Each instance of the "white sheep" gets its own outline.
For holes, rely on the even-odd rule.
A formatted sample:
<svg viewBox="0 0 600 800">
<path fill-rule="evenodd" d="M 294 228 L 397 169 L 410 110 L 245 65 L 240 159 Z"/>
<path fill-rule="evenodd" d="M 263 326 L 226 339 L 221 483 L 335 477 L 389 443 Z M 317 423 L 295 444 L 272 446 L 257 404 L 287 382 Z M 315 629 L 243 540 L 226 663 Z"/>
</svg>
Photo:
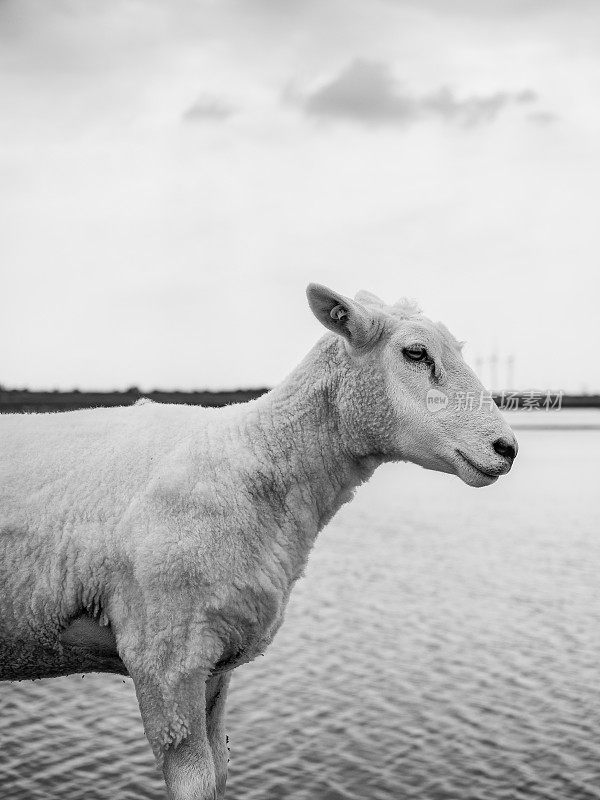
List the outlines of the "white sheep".
<svg viewBox="0 0 600 800">
<path fill-rule="evenodd" d="M 95 670 L 128 674 L 133 677 L 145 730 L 163 772 L 171 800 L 211 800 L 224 797 L 227 763 L 224 709 L 230 670 L 264 652 L 281 623 L 291 589 L 301 575 L 318 532 L 382 461 L 402 460 L 458 475 L 471 486 L 487 486 L 509 470 L 518 445 L 498 410 L 488 402 L 458 402 L 466 396 L 482 398 L 483 388 L 462 358 L 459 345 L 443 325 L 433 323 L 408 303 L 391 306 L 363 291 L 353 301 L 322 286 L 310 284 L 307 294 L 312 311 L 329 331 L 283 383 L 255 401 L 222 409 L 142 403 L 133 407 L 85 410 L 59 414 L 4 415 L 0 421 L 0 680 L 21 680 Z"/>
</svg>

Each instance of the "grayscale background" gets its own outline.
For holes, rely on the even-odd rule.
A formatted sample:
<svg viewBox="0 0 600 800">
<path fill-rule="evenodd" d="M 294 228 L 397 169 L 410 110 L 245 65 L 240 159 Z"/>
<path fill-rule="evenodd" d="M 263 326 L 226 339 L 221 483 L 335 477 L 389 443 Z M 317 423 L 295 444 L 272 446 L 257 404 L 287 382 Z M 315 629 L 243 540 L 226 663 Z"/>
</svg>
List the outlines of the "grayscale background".
<svg viewBox="0 0 600 800">
<path fill-rule="evenodd" d="M 265 657 L 235 673 L 229 702 L 230 800 L 581 800 L 600 798 L 600 368 L 599 347 L 600 3 L 585 0 L 223 0 L 0 0 L 0 410 L 59 410 L 86 404 L 89 391 L 105 392 L 106 403 L 131 402 L 142 393 L 256 389 L 281 381 L 321 334 L 303 295 L 307 282 L 316 280 L 350 296 L 363 287 L 391 302 L 408 295 L 467 344 L 464 353 L 490 390 L 564 397 L 561 409 L 506 412 L 521 446 L 513 471 L 496 485 L 476 492 L 454 478 L 402 464 L 382 468 L 322 534 L 290 602 L 285 624 Z M 0 797 L 4 800 L 159 800 L 165 791 L 143 733 L 131 680 L 108 675 L 76 675 L 56 680 L 0 684 Z"/>
</svg>

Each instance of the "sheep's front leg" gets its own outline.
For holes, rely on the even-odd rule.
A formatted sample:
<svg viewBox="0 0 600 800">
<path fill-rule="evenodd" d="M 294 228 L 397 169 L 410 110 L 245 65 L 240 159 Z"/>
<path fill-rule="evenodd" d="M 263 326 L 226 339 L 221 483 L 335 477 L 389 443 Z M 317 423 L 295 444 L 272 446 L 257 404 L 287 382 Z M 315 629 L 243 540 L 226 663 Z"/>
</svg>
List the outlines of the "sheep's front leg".
<svg viewBox="0 0 600 800">
<path fill-rule="evenodd" d="M 228 751 L 225 724 L 225 707 L 231 671 L 211 678 L 206 682 L 206 723 L 208 739 L 211 747 L 216 776 L 217 796 L 220 800 L 225 797 L 225 789 L 227 776 L 228 758 Z"/>
<path fill-rule="evenodd" d="M 179 702 L 189 704 L 187 709 L 182 706 L 181 711 L 188 721 L 188 731 L 182 740 L 176 744 L 167 747 L 164 753 L 163 770 L 170 800 L 217 800 L 217 787 L 213 753 L 208 735 L 207 724 L 206 682 L 204 675 L 186 679 L 178 692 Z"/>
<path fill-rule="evenodd" d="M 188 675 L 179 676 L 174 685 L 165 686 L 160 680 L 134 680 L 143 721 L 147 736 L 162 767 L 169 800 L 217 800 L 215 767 L 207 730 L 206 701 L 206 672 L 199 671 Z"/>
</svg>

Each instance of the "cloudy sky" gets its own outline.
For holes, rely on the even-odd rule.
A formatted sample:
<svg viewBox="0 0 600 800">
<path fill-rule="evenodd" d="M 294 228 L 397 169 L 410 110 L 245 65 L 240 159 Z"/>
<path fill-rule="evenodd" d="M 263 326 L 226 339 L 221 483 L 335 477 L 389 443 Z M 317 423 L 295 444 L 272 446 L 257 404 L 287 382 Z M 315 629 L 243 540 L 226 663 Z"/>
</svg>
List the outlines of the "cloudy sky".
<svg viewBox="0 0 600 800">
<path fill-rule="evenodd" d="M 177 0 L 0 0 L 0 271 L 0 383 L 8 386 L 190 388 L 270 385 L 283 377 L 321 333 L 303 296 L 307 281 L 319 281 L 349 295 L 364 287 L 391 301 L 408 295 L 468 343 L 464 354 L 473 363 L 496 352 L 501 360 L 516 356 L 515 383 L 524 388 L 600 390 L 599 324 L 600 254 L 600 3 L 589 0 Z"/>
</svg>

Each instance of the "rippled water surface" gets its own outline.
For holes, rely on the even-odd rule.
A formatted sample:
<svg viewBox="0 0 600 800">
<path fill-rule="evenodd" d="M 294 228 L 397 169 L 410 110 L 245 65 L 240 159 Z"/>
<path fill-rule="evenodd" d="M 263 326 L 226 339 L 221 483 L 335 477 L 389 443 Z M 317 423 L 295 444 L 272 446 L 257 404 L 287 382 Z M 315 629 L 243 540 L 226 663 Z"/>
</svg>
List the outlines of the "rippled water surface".
<svg viewBox="0 0 600 800">
<path fill-rule="evenodd" d="M 356 800 L 371 799 L 468 800 L 600 798 L 600 497 L 600 430 L 588 425 L 580 429 L 518 430 L 521 451 L 513 473 L 489 489 L 473 490 L 453 478 L 403 464 L 382 468 L 320 536 L 303 581 L 295 589 L 283 628 L 265 657 L 235 671 L 229 703 L 231 758 L 228 799 Z M 5 800 L 115 800 L 164 798 L 163 785 L 143 734 L 131 681 L 116 676 L 81 675 L 47 681 L 0 685 L 0 799 Z"/>
</svg>

